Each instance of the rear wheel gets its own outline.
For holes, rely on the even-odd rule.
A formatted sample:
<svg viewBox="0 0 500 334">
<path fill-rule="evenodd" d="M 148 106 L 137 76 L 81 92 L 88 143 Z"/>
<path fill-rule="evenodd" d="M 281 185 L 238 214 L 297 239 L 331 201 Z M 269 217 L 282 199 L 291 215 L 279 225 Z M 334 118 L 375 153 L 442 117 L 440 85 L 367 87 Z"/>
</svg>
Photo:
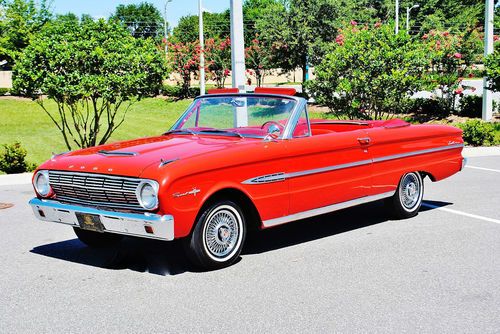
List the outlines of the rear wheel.
<svg viewBox="0 0 500 334">
<path fill-rule="evenodd" d="M 194 264 L 204 269 L 215 269 L 225 267 L 231 265 L 240 255 L 246 235 L 246 224 L 243 212 L 238 204 L 234 202 L 226 200 L 220 200 L 204 208 L 198 220 L 190 237 L 186 239 L 185 244 L 188 257 Z"/>
<path fill-rule="evenodd" d="M 424 187 L 423 180 L 419 172 L 411 172 L 403 175 L 399 183 L 397 190 L 393 196 L 387 200 L 387 204 L 393 216 L 398 219 L 410 218 L 417 215 L 422 202 Z"/>
<path fill-rule="evenodd" d="M 112 246 L 120 242 L 123 236 L 116 234 L 106 233 L 102 233 L 80 229 L 81 228 L 73 227 L 74 231 L 80 241 L 90 247 L 101 248 L 101 247 Z"/>
</svg>

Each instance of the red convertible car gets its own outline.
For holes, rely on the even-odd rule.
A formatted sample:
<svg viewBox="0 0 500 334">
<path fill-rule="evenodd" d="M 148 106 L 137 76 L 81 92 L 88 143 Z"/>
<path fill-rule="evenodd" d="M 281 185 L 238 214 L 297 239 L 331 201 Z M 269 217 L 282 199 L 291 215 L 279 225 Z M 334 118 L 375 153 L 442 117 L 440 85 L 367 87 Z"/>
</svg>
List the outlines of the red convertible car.
<svg viewBox="0 0 500 334">
<path fill-rule="evenodd" d="M 229 93 L 197 97 L 169 131 L 159 136 L 109 144 L 58 155 L 41 165 L 32 179 L 37 196 L 29 202 L 36 216 L 41 220 L 71 225 L 80 240 L 90 246 L 101 246 L 116 242 L 125 235 L 163 240 L 184 239 L 189 258 L 203 268 L 219 268 L 233 263 L 240 255 L 247 231 L 252 227 L 266 228 L 384 198 L 395 218 L 407 218 L 417 214 L 422 202 L 425 176 L 436 182 L 462 170 L 465 161 L 461 154 L 463 144 L 461 129 L 438 125 L 411 125 L 401 120 L 369 121 L 314 120 L 309 118 L 306 100 L 295 96 L 260 93 L 249 94 Z"/>
</svg>

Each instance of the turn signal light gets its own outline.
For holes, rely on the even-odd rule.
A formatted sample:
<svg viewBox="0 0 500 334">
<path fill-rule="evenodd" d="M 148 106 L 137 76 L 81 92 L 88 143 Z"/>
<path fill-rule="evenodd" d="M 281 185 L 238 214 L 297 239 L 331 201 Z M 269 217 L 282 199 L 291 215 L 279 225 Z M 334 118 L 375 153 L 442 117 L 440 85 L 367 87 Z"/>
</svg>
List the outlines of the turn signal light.
<svg viewBox="0 0 500 334">
<path fill-rule="evenodd" d="M 144 226 L 146 233 L 150 234 L 154 234 L 154 230 L 153 230 L 152 226 L 146 225 Z"/>
</svg>

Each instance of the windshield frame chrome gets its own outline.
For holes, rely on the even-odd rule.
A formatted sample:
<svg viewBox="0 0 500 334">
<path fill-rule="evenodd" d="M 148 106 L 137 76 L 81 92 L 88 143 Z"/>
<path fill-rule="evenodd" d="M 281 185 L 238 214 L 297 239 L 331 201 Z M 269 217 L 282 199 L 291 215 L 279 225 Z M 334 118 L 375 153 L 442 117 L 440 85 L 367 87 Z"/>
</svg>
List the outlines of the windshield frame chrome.
<svg viewBox="0 0 500 334">
<path fill-rule="evenodd" d="M 225 93 L 221 94 L 208 94 L 197 96 L 167 132 L 178 129 L 182 122 L 188 115 L 192 109 L 193 105 L 200 99 L 204 98 L 231 97 L 263 97 L 287 99 L 296 102 L 291 112 L 284 129 L 281 134 L 281 135 L 275 139 L 291 139 L 301 113 L 304 107 L 306 110 L 306 115 L 309 131 L 311 134 L 310 124 L 307 107 L 307 102 L 304 98 L 295 96 L 276 94 L 252 93 Z M 243 135 L 244 138 L 253 138 L 264 139 L 266 137 Z"/>
</svg>

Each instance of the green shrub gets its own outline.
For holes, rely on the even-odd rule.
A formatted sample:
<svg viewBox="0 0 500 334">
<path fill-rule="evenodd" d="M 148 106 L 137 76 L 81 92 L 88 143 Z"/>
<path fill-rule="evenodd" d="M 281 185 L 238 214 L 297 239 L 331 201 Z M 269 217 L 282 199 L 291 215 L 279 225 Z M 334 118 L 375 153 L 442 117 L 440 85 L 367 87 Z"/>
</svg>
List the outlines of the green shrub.
<svg viewBox="0 0 500 334">
<path fill-rule="evenodd" d="M 200 95 L 200 88 L 198 87 L 189 87 L 188 90 L 187 96 L 184 96 L 187 94 L 183 94 L 182 86 L 178 85 L 172 85 L 164 84 L 162 90 L 162 94 L 165 96 L 173 97 L 178 98 L 193 98 L 199 95 Z"/>
<path fill-rule="evenodd" d="M 11 91 L 10 93 L 11 90 L 8 88 L 0 88 L 0 96 L 10 95 Z"/>
<path fill-rule="evenodd" d="M 495 126 L 491 123 L 480 121 L 482 120 L 475 119 L 469 120 L 465 123 L 458 125 L 463 131 L 463 137 L 465 142 L 470 145 L 475 146 L 490 146 L 496 144 L 495 133 Z"/>
<path fill-rule="evenodd" d="M 460 98 L 459 113 L 461 116 L 474 117 L 481 117 L 482 111 L 482 96 L 470 95 L 466 95 Z"/>
<path fill-rule="evenodd" d="M 488 55 L 484 60 L 485 69 L 486 75 L 490 80 L 488 85 L 491 90 L 496 91 L 500 91 L 500 51 L 496 49 L 493 54 Z"/>
<path fill-rule="evenodd" d="M 26 162 L 25 157 L 26 159 L 27 152 L 21 145 L 18 141 L 12 144 L 3 144 L 4 151 L 0 157 L 0 170 L 8 174 L 18 173 L 22 173 L 34 170 L 36 167 L 36 165 Z"/>
<path fill-rule="evenodd" d="M 181 93 L 181 87 L 177 85 L 172 85 L 164 84 L 162 88 L 162 93 L 164 96 L 175 97 L 180 97 Z"/>
</svg>

